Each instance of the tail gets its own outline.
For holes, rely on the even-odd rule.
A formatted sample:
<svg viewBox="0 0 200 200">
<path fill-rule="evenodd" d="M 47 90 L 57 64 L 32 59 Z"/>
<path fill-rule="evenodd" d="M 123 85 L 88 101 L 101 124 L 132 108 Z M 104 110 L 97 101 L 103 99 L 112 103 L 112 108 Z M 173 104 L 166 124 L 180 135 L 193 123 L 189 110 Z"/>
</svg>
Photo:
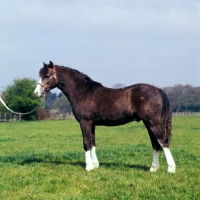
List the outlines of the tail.
<svg viewBox="0 0 200 200">
<path fill-rule="evenodd" d="M 162 106 L 161 121 L 161 125 L 164 133 L 165 139 L 165 143 L 168 147 L 170 145 L 171 131 L 172 126 L 171 123 L 171 119 L 172 115 L 171 114 L 171 110 L 169 100 L 166 94 L 161 90 L 160 89 L 160 93 L 162 97 Z"/>
</svg>

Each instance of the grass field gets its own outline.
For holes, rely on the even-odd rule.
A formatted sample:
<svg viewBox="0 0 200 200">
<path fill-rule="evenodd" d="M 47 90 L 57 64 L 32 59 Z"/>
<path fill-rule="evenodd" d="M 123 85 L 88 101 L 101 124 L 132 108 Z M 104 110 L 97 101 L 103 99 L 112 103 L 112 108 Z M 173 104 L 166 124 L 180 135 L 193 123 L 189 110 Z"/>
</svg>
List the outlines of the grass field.
<svg viewBox="0 0 200 200">
<path fill-rule="evenodd" d="M 131 123 L 123 126 L 115 127 L 97 127 L 96 131 L 97 155 L 100 162 L 100 168 L 90 172 L 85 172 L 84 153 L 82 146 L 82 137 L 78 123 L 74 120 L 58 121 L 11 122 L 7 123 L 0 123 L 0 200 L 9 199 L 13 200 L 17 199 L 49 199 L 70 199 L 74 200 L 85 199 L 105 200 L 120 199 L 176 200 L 191 199 L 195 200 L 200 199 L 200 117 L 173 117 L 173 134 L 171 146 L 171 150 L 177 166 L 177 172 L 174 174 L 168 174 L 164 152 L 160 156 L 160 163 L 161 167 L 157 173 L 151 173 L 148 171 L 150 167 L 152 159 L 152 150 L 147 132 L 142 123 Z"/>
</svg>

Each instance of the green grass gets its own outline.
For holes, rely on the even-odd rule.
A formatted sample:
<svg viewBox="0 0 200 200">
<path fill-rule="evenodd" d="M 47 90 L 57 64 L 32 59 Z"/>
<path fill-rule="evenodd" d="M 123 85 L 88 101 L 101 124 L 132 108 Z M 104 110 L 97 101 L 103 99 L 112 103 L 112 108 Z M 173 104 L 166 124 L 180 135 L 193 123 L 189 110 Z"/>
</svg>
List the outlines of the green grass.
<svg viewBox="0 0 200 200">
<path fill-rule="evenodd" d="M 157 199 L 161 200 L 190 199 L 200 199 L 200 117 L 173 117 L 173 134 L 171 148 L 177 167 L 177 173 L 168 175 L 166 162 L 163 152 L 160 156 L 160 163 L 161 167 L 157 173 L 151 173 L 148 171 L 150 167 L 152 159 L 152 150 L 147 132 L 142 123 L 131 123 L 123 126 L 113 127 L 97 127 L 96 131 L 97 155 L 100 162 L 100 168 L 89 172 L 84 171 L 85 166 L 84 153 L 82 145 L 82 137 L 79 125 L 75 120 L 57 121 L 12 122 L 6 123 L 0 123 L 0 199 L 9 199 L 13 200 L 24 199 L 49 199 L 96 199 L 108 200 L 117 199 Z"/>
</svg>

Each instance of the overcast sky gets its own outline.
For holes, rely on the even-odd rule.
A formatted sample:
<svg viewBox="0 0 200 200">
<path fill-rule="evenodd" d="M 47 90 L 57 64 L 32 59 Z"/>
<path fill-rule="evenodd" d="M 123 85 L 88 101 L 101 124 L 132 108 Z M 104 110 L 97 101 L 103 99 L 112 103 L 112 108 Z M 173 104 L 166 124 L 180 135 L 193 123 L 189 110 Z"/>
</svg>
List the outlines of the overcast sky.
<svg viewBox="0 0 200 200">
<path fill-rule="evenodd" d="M 56 64 L 74 68 L 88 75 L 94 80 L 101 82 L 104 86 L 111 87 L 117 83 L 122 83 L 128 86 L 140 82 L 152 84 L 159 87 L 172 86 L 176 84 L 190 84 L 194 86 L 200 86 L 200 0 L 145 0 L 141 1 L 135 0 L 42 0 L 8 0 L 0 0 L 0 92 L 8 85 L 12 83 L 15 78 L 22 78 L 26 77 L 38 80 L 38 71 L 43 66 L 43 62 L 47 63 L 51 60 Z"/>
</svg>

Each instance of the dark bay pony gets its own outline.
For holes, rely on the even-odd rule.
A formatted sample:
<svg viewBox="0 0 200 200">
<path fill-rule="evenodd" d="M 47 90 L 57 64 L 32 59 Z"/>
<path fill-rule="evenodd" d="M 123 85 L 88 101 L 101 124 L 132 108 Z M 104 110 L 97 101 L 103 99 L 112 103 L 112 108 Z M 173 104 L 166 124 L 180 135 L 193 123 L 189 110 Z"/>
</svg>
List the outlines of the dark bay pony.
<svg viewBox="0 0 200 200">
<path fill-rule="evenodd" d="M 56 87 L 62 91 L 71 103 L 76 120 L 80 123 L 80 125 L 83 137 L 83 144 L 85 152 L 86 170 L 89 171 L 100 166 L 96 155 L 95 132 L 95 125 L 115 126 L 125 124 L 132 121 L 138 121 L 142 120 L 148 131 L 153 149 L 153 158 L 150 170 L 152 172 L 156 172 L 159 168 L 159 154 L 162 149 L 166 157 L 168 168 L 168 172 L 173 173 L 175 172 L 176 166 L 169 148 L 171 135 L 171 114 L 169 102 L 167 96 L 162 90 L 147 84 L 137 84 L 121 89 L 113 89 L 104 87 L 99 83 L 94 81 L 86 75 L 79 72 L 79 71 L 66 67 L 55 65 L 50 61 L 49 65 L 44 63 L 43 69 L 42 67 L 39 73 L 40 79 L 34 92 L 38 97 L 42 97 L 47 92 Z"/>
</svg>

